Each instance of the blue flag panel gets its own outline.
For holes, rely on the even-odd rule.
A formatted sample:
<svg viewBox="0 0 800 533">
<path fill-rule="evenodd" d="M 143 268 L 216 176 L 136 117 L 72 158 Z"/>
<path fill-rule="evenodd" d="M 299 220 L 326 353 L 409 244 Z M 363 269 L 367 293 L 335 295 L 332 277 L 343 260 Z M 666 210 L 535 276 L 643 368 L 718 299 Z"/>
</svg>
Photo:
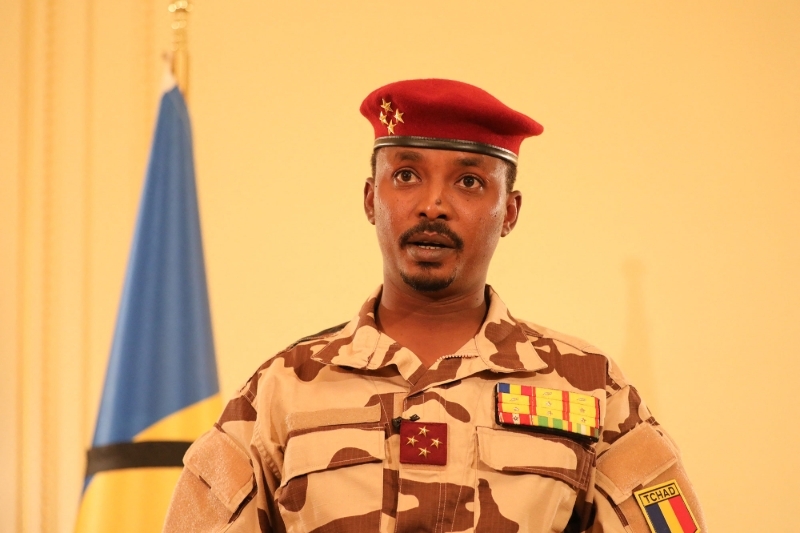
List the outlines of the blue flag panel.
<svg viewBox="0 0 800 533">
<path fill-rule="evenodd" d="M 185 102 L 177 87 L 163 95 L 134 236 L 93 443 L 94 447 L 131 441 L 135 435 L 164 417 L 219 392 L 215 360 L 195 182 L 191 129 Z"/>
</svg>

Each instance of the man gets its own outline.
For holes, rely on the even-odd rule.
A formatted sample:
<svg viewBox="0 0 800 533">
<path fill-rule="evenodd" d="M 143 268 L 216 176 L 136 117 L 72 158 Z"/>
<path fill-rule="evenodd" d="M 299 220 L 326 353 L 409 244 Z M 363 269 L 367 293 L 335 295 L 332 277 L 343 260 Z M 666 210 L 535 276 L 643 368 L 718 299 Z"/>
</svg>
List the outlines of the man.
<svg viewBox="0 0 800 533">
<path fill-rule="evenodd" d="M 485 279 L 498 240 L 513 230 L 520 213 L 522 194 L 513 189 L 519 145 L 525 137 L 541 134 L 542 126 L 474 86 L 447 80 L 411 80 L 387 85 L 368 95 L 360 109 L 375 129 L 372 177 L 364 185 L 364 209 L 369 222 L 375 225 L 384 261 L 383 282 L 352 321 L 298 341 L 263 364 L 229 404 L 217 424 L 191 447 L 167 519 L 165 531 L 430 532 L 462 531 L 533 532 L 567 531 L 684 533 L 705 530 L 702 513 L 675 446 L 612 361 L 587 343 L 513 317 Z"/>
</svg>

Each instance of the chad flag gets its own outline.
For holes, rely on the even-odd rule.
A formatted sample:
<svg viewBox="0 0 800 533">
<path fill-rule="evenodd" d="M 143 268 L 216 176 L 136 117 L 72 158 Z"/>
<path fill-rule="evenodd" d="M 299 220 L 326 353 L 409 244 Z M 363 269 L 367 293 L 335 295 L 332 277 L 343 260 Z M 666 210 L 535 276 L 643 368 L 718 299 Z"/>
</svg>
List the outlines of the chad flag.
<svg viewBox="0 0 800 533">
<path fill-rule="evenodd" d="M 697 523 L 683 496 L 682 492 L 675 479 L 664 483 L 643 489 L 634 493 L 638 503 L 644 514 L 653 533 L 700 533 Z"/>
<path fill-rule="evenodd" d="M 76 532 L 160 532 L 172 492 L 181 471 L 182 457 L 191 442 L 211 426 L 221 412 L 196 192 L 190 122 L 184 99 L 173 81 L 162 98 L 120 306 L 94 438 L 88 456 L 84 490 L 76 528 Z"/>
</svg>

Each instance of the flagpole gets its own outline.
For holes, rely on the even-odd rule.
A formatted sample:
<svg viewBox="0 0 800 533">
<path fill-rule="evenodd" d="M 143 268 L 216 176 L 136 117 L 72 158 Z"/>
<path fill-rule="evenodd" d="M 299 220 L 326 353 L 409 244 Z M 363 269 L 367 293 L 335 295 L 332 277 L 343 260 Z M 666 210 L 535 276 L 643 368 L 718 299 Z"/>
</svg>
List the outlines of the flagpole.
<svg viewBox="0 0 800 533">
<path fill-rule="evenodd" d="M 189 58 L 187 40 L 187 31 L 188 15 L 193 6 L 188 0 L 177 0 L 169 5 L 168 9 L 173 15 L 173 21 L 171 25 L 173 30 L 172 41 L 172 72 L 183 95 L 188 102 L 189 75 Z"/>
</svg>

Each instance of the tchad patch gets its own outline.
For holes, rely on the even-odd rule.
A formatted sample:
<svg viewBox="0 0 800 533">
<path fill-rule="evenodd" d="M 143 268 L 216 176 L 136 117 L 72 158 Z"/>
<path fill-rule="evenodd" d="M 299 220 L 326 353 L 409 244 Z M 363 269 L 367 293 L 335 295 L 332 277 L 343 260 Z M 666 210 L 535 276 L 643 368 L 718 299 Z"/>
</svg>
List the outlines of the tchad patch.
<svg viewBox="0 0 800 533">
<path fill-rule="evenodd" d="M 600 408 L 598 399 L 590 395 L 561 390 L 506 383 L 496 383 L 496 408 L 497 422 L 502 425 L 511 425 L 535 427 L 583 436 L 595 441 L 599 440 L 600 432 Z"/>
<path fill-rule="evenodd" d="M 635 498 L 646 518 L 652 533 L 701 533 L 696 521 L 675 479 L 634 492 Z"/>
</svg>

